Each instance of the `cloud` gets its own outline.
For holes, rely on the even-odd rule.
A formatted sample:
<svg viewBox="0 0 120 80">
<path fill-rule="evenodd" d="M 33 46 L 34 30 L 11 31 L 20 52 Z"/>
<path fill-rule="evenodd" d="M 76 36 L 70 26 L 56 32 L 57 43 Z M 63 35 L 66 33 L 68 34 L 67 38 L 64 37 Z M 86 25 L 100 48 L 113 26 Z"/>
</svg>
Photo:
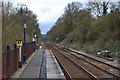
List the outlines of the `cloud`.
<svg viewBox="0 0 120 80">
<path fill-rule="evenodd" d="M 51 8 L 47 7 L 46 8 L 42 8 L 40 11 L 44 14 L 44 13 L 48 13 L 51 12 Z"/>
<path fill-rule="evenodd" d="M 39 14 L 39 20 L 41 23 L 45 23 L 45 22 L 48 23 L 48 22 L 55 22 L 58 17 L 61 15 L 62 15 L 62 12 L 63 12 L 63 7 L 62 6 L 52 7 L 52 6 L 49 6 L 48 9 L 47 8 L 44 8 L 44 13 L 43 10 L 40 10 L 40 12 L 39 13 L 41 13 Z M 46 10 L 47 9 L 47 10 Z M 49 10 L 48 9 L 49 9 Z M 47 11 L 48 10 L 48 11 Z M 45 12 L 46 11 L 46 12 Z"/>
</svg>

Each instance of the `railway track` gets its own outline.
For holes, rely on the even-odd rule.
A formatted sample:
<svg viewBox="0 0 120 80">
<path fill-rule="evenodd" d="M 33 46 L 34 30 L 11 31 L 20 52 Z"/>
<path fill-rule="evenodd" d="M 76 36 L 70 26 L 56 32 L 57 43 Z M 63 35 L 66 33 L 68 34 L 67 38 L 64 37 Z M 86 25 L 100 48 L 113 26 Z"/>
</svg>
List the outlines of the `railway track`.
<svg viewBox="0 0 120 80">
<path fill-rule="evenodd" d="M 61 64 L 62 68 L 64 71 L 63 72 L 67 73 L 64 75 L 67 75 L 67 79 L 70 80 L 68 79 L 72 80 L 77 79 L 81 79 L 92 80 L 90 79 L 95 80 L 97 80 L 97 78 L 93 75 L 80 65 L 68 57 L 62 54 L 56 49 L 47 44 L 46 46 L 49 46 L 47 47 L 53 51 L 53 53 L 57 59 L 60 64 Z"/>
<path fill-rule="evenodd" d="M 76 52 L 69 49 L 66 50 L 66 49 L 62 49 L 63 50 L 68 52 L 72 52 L 87 58 L 86 57 L 92 60 L 99 62 L 100 63 L 110 66 L 114 68 L 120 70 L 120 67 L 116 67 L 116 66 L 111 65 L 104 62 L 104 61 L 100 61 L 100 60 L 94 58 L 94 57 L 90 57 L 84 54 L 83 54 Z M 108 61 L 111 61 L 111 60 L 108 60 L 104 58 L 99 56 L 94 56 L 100 59 L 104 59 Z M 60 48 L 61 49 L 61 48 Z"/>
<path fill-rule="evenodd" d="M 63 49 L 61 49 L 71 54 L 80 59 L 84 60 L 84 61 L 89 63 L 90 64 L 91 64 L 99 68 L 100 68 L 105 71 L 111 73 L 109 74 L 114 74 L 114 76 L 120 78 L 120 68 L 118 67 L 113 66 L 109 64 L 103 62 L 90 57 L 86 55 L 82 54 L 76 52 Z M 75 54 L 76 53 L 78 54 Z M 97 65 L 98 66 L 96 66 L 96 65 Z"/>
<path fill-rule="evenodd" d="M 105 69 L 102 68 L 98 66 L 95 65 L 97 64 L 91 63 L 90 64 L 90 59 L 85 60 L 87 58 L 83 59 L 83 57 L 84 56 L 80 56 L 76 55 L 72 52 L 66 51 L 67 50 L 62 50 L 58 48 L 55 46 L 53 48 L 53 44 L 52 46 L 48 44 L 46 44 L 47 47 L 52 50 L 59 63 L 61 64 L 64 71 L 71 80 L 76 78 L 77 79 L 84 78 L 88 79 L 99 80 L 101 79 L 104 80 L 102 79 L 107 80 L 105 79 L 109 80 L 114 78 L 115 80 L 119 80 L 120 77 L 117 75 L 105 70 Z"/>
</svg>

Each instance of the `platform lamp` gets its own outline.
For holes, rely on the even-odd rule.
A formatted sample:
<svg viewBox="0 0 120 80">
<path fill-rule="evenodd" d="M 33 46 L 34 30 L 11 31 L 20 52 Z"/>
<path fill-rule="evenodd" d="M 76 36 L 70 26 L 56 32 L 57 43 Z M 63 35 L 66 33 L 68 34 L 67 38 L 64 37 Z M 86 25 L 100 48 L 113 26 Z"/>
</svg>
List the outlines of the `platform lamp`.
<svg viewBox="0 0 120 80">
<path fill-rule="evenodd" d="M 33 37 L 33 41 L 36 43 L 37 43 L 37 35 L 34 29 Z M 36 48 L 36 45 L 34 47 L 34 52 Z"/>
<path fill-rule="evenodd" d="M 37 42 L 37 33 L 36 35 L 35 31 L 34 29 L 33 37 L 33 41 Z"/>
<path fill-rule="evenodd" d="M 24 23 L 24 31 L 23 29 L 24 37 L 24 47 L 23 60 L 23 64 L 26 64 L 26 29 L 27 25 L 26 27 L 26 22 L 24 17 L 26 16 L 27 12 L 28 9 L 26 5 L 22 5 L 21 8 L 21 13 Z"/>
</svg>

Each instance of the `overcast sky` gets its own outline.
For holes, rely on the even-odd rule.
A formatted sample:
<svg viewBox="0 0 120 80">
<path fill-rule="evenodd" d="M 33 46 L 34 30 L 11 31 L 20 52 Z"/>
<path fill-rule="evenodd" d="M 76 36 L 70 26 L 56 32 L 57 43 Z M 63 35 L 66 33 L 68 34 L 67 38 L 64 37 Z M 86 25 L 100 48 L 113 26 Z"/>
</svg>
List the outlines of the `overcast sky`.
<svg viewBox="0 0 120 80">
<path fill-rule="evenodd" d="M 37 14 L 38 17 L 37 18 L 40 25 L 39 27 L 40 27 L 42 33 L 45 33 L 51 29 L 51 28 L 55 23 L 58 18 L 63 14 L 64 10 L 64 9 L 67 5 L 69 3 L 74 2 L 72 1 L 79 2 L 84 2 L 88 0 L 13 0 L 14 4 L 21 3 L 25 3 L 23 4 L 27 5 L 28 8 L 33 11 L 33 13 Z"/>
</svg>

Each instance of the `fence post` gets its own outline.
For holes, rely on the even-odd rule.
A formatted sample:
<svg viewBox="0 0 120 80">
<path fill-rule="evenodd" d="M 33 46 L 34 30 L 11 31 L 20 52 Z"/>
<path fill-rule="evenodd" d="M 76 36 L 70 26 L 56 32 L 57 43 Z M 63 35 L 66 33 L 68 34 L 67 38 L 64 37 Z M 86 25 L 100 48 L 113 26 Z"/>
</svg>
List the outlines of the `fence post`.
<svg viewBox="0 0 120 80">
<path fill-rule="evenodd" d="M 33 44 L 34 42 L 34 48 L 33 53 L 36 49 L 36 44 L 34 40 Z"/>
<path fill-rule="evenodd" d="M 6 47 L 6 56 L 7 54 L 6 59 L 7 59 L 6 66 L 6 73 L 8 79 L 10 76 L 10 71 L 9 73 L 10 69 L 10 46 L 8 44 Z"/>
<path fill-rule="evenodd" d="M 17 57 L 17 46 L 18 45 L 14 44 L 14 60 L 15 72 L 17 69 L 17 60 L 18 62 Z"/>
</svg>

